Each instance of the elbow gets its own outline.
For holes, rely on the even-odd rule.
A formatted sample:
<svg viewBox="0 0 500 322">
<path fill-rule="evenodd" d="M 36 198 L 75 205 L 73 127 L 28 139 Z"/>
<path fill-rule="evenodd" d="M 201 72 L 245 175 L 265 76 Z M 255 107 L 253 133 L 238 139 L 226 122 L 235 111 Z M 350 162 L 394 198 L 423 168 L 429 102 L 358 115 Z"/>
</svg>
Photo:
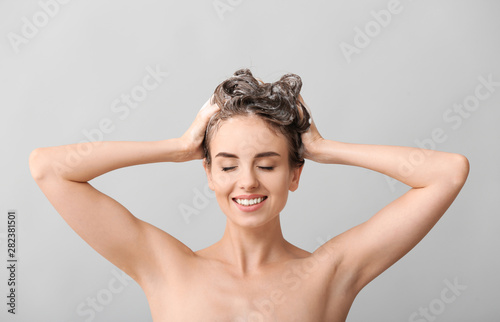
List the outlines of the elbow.
<svg viewBox="0 0 500 322">
<path fill-rule="evenodd" d="M 47 174 L 46 165 L 44 154 L 44 149 L 42 148 L 37 148 L 30 153 L 29 160 L 29 168 L 32 176 L 34 180 L 38 182 L 39 181 L 46 177 Z"/>
<path fill-rule="evenodd" d="M 456 186 L 460 188 L 464 185 L 467 179 L 469 173 L 470 167 L 468 159 L 464 155 L 458 154 L 453 154 L 451 158 L 449 168 L 451 172 L 450 175 L 452 185 Z"/>
</svg>

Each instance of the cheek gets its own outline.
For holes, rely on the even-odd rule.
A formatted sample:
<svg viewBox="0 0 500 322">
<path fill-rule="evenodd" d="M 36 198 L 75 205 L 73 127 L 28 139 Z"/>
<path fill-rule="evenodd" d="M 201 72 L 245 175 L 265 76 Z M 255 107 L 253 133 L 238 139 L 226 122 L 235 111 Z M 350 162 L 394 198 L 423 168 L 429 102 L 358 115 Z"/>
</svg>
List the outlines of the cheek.
<svg viewBox="0 0 500 322">
<path fill-rule="evenodd" d="M 288 173 L 289 172 L 285 173 L 277 173 L 274 175 L 270 176 L 266 178 L 266 182 L 265 184 L 267 189 L 275 193 L 281 194 L 288 193 L 290 182 L 290 177 Z"/>
<path fill-rule="evenodd" d="M 229 173 L 222 172 L 218 172 L 214 174 L 212 174 L 212 182 L 216 190 L 223 190 L 228 189 L 231 185 L 232 187 L 232 181 L 234 181 L 234 180 Z"/>
<path fill-rule="evenodd" d="M 232 192 L 234 185 L 232 181 L 234 181 L 229 174 L 225 173 L 221 172 L 223 173 L 217 173 L 212 175 L 212 184 L 215 195 L 219 203 L 220 202 L 226 200 L 228 195 Z"/>
<path fill-rule="evenodd" d="M 229 214 L 228 210 L 229 211 L 231 204 L 232 201 L 228 199 L 228 196 L 232 193 L 233 189 L 231 184 L 228 184 L 228 180 L 227 176 L 223 176 L 222 178 L 218 177 L 218 183 L 215 184 L 214 187 L 215 196 L 218 204 L 221 210 L 227 215 Z"/>
</svg>

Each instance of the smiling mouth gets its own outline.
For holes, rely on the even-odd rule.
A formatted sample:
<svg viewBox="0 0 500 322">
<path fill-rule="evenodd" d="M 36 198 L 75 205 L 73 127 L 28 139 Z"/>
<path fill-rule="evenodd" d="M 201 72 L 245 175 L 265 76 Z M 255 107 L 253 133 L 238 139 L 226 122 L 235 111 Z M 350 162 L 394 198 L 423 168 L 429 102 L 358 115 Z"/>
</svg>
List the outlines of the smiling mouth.
<svg viewBox="0 0 500 322">
<path fill-rule="evenodd" d="M 252 206 L 258 204 L 262 202 L 268 198 L 269 197 L 265 196 L 263 197 L 256 198 L 250 199 L 245 199 L 233 198 L 234 201 L 240 205 L 245 206 Z"/>
</svg>

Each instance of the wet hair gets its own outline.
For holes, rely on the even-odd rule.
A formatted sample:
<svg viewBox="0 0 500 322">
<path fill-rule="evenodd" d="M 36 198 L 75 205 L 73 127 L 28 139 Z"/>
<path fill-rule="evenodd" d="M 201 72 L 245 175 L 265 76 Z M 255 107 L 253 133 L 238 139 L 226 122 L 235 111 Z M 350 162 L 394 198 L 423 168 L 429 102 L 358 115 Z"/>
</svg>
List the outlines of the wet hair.
<svg viewBox="0 0 500 322">
<path fill-rule="evenodd" d="M 271 83 L 266 83 L 255 78 L 248 69 L 240 69 L 235 72 L 233 76 L 227 79 L 217 86 L 214 92 L 214 102 L 220 107 L 220 111 L 213 115 L 208 124 L 203 145 L 207 165 L 211 166 L 210 143 L 215 133 L 223 121 L 235 116 L 255 115 L 263 119 L 272 131 L 282 134 L 288 142 L 289 160 L 290 167 L 301 167 L 304 163 L 301 134 L 307 131 L 310 125 L 310 116 L 308 111 L 298 99 L 302 85 L 302 79 L 296 74 L 285 74 L 278 81 Z"/>
</svg>

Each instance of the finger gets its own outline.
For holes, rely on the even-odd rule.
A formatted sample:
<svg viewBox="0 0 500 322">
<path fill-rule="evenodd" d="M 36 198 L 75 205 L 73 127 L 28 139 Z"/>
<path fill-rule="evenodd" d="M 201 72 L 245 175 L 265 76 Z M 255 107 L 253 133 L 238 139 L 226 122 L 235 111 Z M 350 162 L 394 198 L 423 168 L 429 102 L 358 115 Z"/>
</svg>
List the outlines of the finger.
<svg viewBox="0 0 500 322">
<path fill-rule="evenodd" d="M 198 113 L 196 123 L 200 125 L 199 126 L 204 128 L 205 129 L 208 124 L 214 116 L 220 109 L 218 105 L 216 104 L 211 104 L 209 100 Z"/>
<path fill-rule="evenodd" d="M 302 96 L 301 95 L 300 93 L 298 97 L 298 98 L 302 105 L 306 109 L 309 114 L 310 118 L 309 119 L 309 124 L 313 124 L 312 113 L 310 109 L 305 102 Z"/>
<path fill-rule="evenodd" d="M 200 109 L 200 111 L 204 109 L 205 108 L 210 105 L 210 102 L 213 96 L 212 94 L 211 98 L 208 99 Z"/>
<path fill-rule="evenodd" d="M 214 102 L 215 103 L 212 103 L 213 99 L 213 94 L 212 97 L 205 102 L 205 103 L 202 107 L 199 112 L 203 112 L 208 111 L 208 112 L 210 115 L 214 113 L 218 110 L 220 109 L 218 105 Z"/>
</svg>

